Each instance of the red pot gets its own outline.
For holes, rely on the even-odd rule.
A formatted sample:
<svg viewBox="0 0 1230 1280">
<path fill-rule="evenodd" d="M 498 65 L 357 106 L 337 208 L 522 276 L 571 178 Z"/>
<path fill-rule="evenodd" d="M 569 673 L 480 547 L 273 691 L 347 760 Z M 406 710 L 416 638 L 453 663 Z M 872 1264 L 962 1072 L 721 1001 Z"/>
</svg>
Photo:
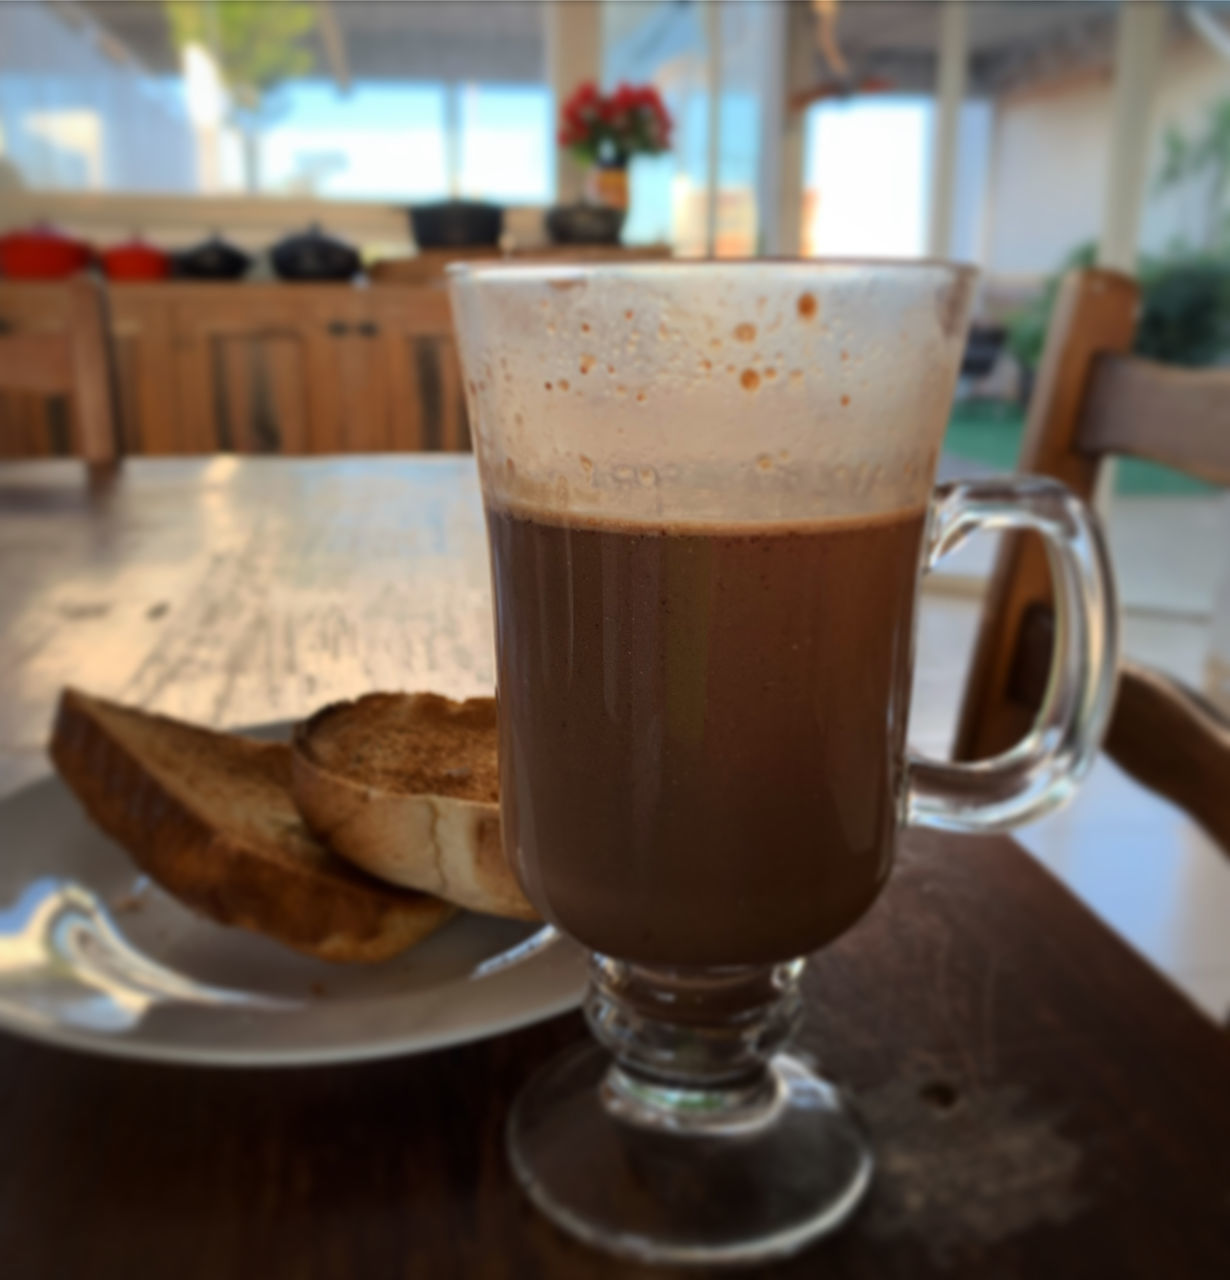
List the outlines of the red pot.
<svg viewBox="0 0 1230 1280">
<path fill-rule="evenodd" d="M 74 274 L 89 265 L 93 255 L 90 245 L 65 235 L 44 223 L 28 229 L 10 232 L 0 237 L 0 274 L 12 279 L 37 280 L 61 279 Z"/>
<path fill-rule="evenodd" d="M 164 253 L 138 238 L 102 251 L 101 258 L 103 268 L 108 278 L 118 281 L 147 281 L 163 279 L 170 274 L 170 258 Z"/>
</svg>

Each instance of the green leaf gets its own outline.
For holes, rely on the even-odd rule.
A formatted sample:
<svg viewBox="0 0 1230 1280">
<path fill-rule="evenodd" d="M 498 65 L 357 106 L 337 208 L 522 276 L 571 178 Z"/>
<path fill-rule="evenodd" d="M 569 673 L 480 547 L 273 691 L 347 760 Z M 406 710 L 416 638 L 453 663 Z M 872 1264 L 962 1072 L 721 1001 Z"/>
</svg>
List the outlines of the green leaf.
<svg viewBox="0 0 1230 1280">
<path fill-rule="evenodd" d="M 251 112 L 258 111 L 263 97 L 284 81 L 305 75 L 313 69 L 317 58 L 306 38 L 315 30 L 317 18 L 314 6 L 301 0 L 164 0 L 163 7 L 173 39 L 179 48 L 198 42 L 215 56 L 222 76 L 238 106 Z"/>
</svg>

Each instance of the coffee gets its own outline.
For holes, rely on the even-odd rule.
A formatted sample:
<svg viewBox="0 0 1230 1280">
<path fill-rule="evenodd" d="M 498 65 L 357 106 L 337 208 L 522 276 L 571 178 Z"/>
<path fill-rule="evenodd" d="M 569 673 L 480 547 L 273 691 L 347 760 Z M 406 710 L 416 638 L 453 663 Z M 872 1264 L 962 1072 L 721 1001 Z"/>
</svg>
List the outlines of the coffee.
<svg viewBox="0 0 1230 1280">
<path fill-rule="evenodd" d="M 488 508 L 496 607 L 502 804 L 505 843 L 526 893 L 544 916 L 596 951 L 641 963 L 684 966 L 764 963 L 803 955 L 842 933 L 870 906 L 889 872 L 899 802 L 911 672 L 912 618 L 924 517 L 919 509 L 839 522 L 678 527 L 589 522 Z"/>
</svg>

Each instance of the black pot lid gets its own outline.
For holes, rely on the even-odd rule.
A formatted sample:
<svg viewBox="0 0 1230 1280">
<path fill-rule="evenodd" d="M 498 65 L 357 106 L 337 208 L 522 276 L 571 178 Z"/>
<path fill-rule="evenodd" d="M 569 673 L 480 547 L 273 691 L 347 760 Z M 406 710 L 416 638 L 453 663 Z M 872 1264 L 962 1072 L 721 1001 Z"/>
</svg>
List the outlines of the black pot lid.
<svg viewBox="0 0 1230 1280">
<path fill-rule="evenodd" d="M 273 252 L 281 254 L 309 251 L 315 254 L 325 251 L 351 254 L 355 253 L 353 247 L 338 239 L 324 233 L 318 223 L 314 223 L 305 231 L 287 236 L 274 247 Z"/>
<path fill-rule="evenodd" d="M 287 274 L 317 277 L 324 276 L 348 276 L 354 274 L 359 265 L 359 255 L 354 248 L 342 241 L 323 233 L 318 224 L 313 224 L 307 231 L 289 235 L 271 249 L 271 257 L 279 271 Z"/>
<path fill-rule="evenodd" d="M 176 255 L 176 261 L 180 268 L 199 274 L 210 274 L 233 275 L 246 270 L 252 261 L 250 255 L 215 233 L 210 238 Z"/>
</svg>

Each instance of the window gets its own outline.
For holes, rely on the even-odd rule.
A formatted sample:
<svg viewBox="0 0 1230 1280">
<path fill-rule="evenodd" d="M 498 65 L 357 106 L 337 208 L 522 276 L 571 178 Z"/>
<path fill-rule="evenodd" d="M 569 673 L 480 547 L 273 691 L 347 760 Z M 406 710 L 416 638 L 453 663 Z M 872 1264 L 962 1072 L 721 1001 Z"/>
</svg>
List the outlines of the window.
<svg viewBox="0 0 1230 1280">
<path fill-rule="evenodd" d="M 259 131 L 257 171 L 253 183 L 255 190 L 349 198 L 429 198 L 448 190 L 445 91 L 441 85 L 361 85 L 342 97 L 331 82 L 316 81 L 297 84 L 284 92 L 282 113 Z M 244 178 L 231 162 L 225 180 L 232 189 L 244 189 Z"/>
<path fill-rule="evenodd" d="M 286 0 L 277 5 L 211 0 L 106 4 L 92 0 L 61 6 L 32 2 L 0 5 L 0 167 L 8 183 L 36 190 L 209 194 L 300 194 L 359 200 L 415 201 L 463 194 L 510 203 L 550 203 L 554 188 L 552 99 L 545 75 L 542 7 L 527 0 L 503 0 L 498 4 L 380 4 L 358 0 L 322 5 Z M 285 9 L 297 13 L 283 72 L 250 93 L 243 90 L 244 56 L 236 51 L 234 20 L 261 22 Z M 186 41 L 184 32 L 208 33 Z"/>
<path fill-rule="evenodd" d="M 702 4 L 677 4 L 668 0 L 609 0 L 603 7 L 604 80 L 609 84 L 653 82 L 659 89 L 675 121 L 673 151 L 660 157 L 639 157 L 632 166 L 632 213 L 623 233 L 626 243 L 671 242 L 683 255 L 703 254 L 707 247 L 707 209 L 709 174 L 709 77 L 707 15 Z M 761 114 L 763 94 L 775 91 L 777 77 L 770 63 L 767 39 L 768 8 L 759 0 L 723 0 L 717 11 L 721 26 L 721 90 L 717 182 L 718 187 L 714 249 L 718 256 L 750 256 L 757 251 L 759 233 Z"/>
<path fill-rule="evenodd" d="M 870 96 L 820 104 L 811 108 L 806 118 L 804 176 L 803 251 L 806 255 L 843 256 L 915 256 L 924 252 L 927 230 L 928 164 L 932 108 L 927 98 Z"/>
<path fill-rule="evenodd" d="M 552 95 L 545 87 L 533 86 L 467 84 L 461 92 L 459 187 L 462 195 L 480 195 L 508 202 L 544 204 L 552 200 L 555 154 Z"/>
</svg>

